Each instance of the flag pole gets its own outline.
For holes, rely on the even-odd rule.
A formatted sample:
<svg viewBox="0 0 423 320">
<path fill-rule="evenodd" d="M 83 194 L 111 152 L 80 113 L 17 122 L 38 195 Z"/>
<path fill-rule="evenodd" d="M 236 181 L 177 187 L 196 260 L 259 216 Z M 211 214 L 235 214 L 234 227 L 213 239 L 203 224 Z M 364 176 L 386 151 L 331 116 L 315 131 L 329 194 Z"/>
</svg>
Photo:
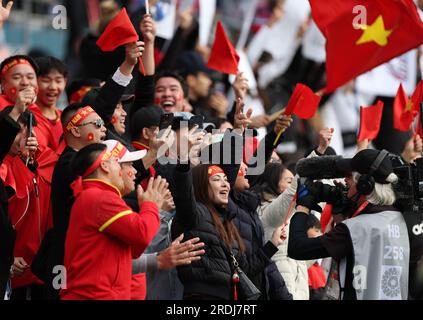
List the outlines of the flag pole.
<svg viewBox="0 0 423 320">
<path fill-rule="evenodd" d="M 280 130 L 276 138 L 273 143 L 273 147 L 275 147 L 278 141 L 285 130 L 285 128 L 284 128 Z"/>
<path fill-rule="evenodd" d="M 146 14 L 150 15 L 148 14 L 150 14 L 149 5 L 149 1 L 147 0 L 145 0 L 145 4 Z"/>
</svg>

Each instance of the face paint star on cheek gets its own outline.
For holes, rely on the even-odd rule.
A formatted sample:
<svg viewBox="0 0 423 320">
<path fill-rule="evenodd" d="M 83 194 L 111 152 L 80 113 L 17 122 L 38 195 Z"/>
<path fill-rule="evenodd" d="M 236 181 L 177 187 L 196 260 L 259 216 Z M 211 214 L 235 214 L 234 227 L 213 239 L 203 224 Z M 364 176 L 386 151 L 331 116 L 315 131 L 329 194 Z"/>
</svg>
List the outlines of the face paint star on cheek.
<svg viewBox="0 0 423 320">
<path fill-rule="evenodd" d="M 93 141 L 94 139 L 94 134 L 90 132 L 89 134 L 88 132 L 87 139 L 89 141 Z"/>
<path fill-rule="evenodd" d="M 114 116 L 112 116 L 111 120 L 111 124 L 115 124 L 117 122 L 117 118 Z"/>
<path fill-rule="evenodd" d="M 176 100 L 178 101 L 182 101 L 183 99 L 182 95 L 181 94 L 177 94 L 176 96 Z"/>
<path fill-rule="evenodd" d="M 16 95 L 17 91 L 17 89 L 15 88 L 11 88 L 10 91 L 9 91 L 12 96 Z"/>
<path fill-rule="evenodd" d="M 157 96 L 154 100 L 154 104 L 156 105 L 160 105 L 161 99 L 158 97 Z"/>
<path fill-rule="evenodd" d="M 133 171 L 129 171 L 127 174 L 129 178 L 133 178 L 134 174 Z"/>
</svg>

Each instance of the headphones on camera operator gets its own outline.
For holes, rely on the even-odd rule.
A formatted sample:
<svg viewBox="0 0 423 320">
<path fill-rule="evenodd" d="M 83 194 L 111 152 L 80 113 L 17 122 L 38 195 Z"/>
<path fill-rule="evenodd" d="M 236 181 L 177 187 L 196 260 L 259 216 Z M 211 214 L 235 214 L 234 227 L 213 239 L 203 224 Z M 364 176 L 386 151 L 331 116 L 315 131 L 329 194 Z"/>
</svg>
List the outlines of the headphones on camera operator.
<svg viewBox="0 0 423 320">
<path fill-rule="evenodd" d="M 389 152 L 385 150 L 381 150 L 380 152 L 372 164 L 371 164 L 369 172 L 360 176 L 357 182 L 356 187 L 358 193 L 366 196 L 370 194 L 373 190 L 375 186 L 375 180 L 373 176 L 373 173 L 377 171 L 385 158 L 389 155 Z"/>
</svg>

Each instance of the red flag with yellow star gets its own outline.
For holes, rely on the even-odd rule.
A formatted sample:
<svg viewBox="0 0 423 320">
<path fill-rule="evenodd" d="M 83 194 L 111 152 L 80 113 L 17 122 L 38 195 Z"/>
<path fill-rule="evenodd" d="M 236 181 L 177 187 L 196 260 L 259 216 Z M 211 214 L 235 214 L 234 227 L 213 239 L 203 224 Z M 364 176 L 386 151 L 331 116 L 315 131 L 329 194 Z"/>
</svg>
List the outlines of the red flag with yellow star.
<svg viewBox="0 0 423 320">
<path fill-rule="evenodd" d="M 393 109 L 393 116 L 394 128 L 401 131 L 409 131 L 414 118 L 417 114 L 413 107 L 412 99 L 409 99 L 401 83 L 394 100 Z"/>
<path fill-rule="evenodd" d="M 326 45 L 327 60 L 326 62 L 327 82 L 326 92 L 331 92 L 359 75 L 404 53 L 423 44 L 423 24 L 412 0 L 310 0 L 313 18 L 327 40 Z"/>
</svg>

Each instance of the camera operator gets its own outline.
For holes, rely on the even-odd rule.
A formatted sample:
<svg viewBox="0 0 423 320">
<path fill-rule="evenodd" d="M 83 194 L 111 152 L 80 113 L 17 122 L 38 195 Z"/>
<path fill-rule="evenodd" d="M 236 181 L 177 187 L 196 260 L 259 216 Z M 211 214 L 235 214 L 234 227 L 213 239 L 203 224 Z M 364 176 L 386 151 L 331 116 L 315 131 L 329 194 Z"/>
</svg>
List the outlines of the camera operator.
<svg viewBox="0 0 423 320">
<path fill-rule="evenodd" d="M 301 260 L 322 258 L 332 256 L 339 264 L 339 272 L 340 298 L 345 300 L 408 299 L 408 279 L 410 248 L 406 225 L 402 214 L 393 207 L 395 196 L 393 185 L 399 178 L 394 174 L 391 161 L 386 151 L 364 150 L 358 153 L 351 159 L 340 159 L 336 161 L 337 172 L 345 172 L 345 181 L 348 189 L 346 197 L 351 204 L 348 211 L 348 219 L 337 225 L 329 232 L 317 238 L 308 238 L 306 233 L 307 223 L 307 217 L 311 210 L 319 210 L 317 202 L 329 200 L 322 196 L 322 184 L 318 182 L 314 184 L 311 180 L 303 182 L 304 178 L 299 181 L 297 191 L 297 212 L 291 220 L 288 248 L 288 254 L 291 258 Z"/>
</svg>

